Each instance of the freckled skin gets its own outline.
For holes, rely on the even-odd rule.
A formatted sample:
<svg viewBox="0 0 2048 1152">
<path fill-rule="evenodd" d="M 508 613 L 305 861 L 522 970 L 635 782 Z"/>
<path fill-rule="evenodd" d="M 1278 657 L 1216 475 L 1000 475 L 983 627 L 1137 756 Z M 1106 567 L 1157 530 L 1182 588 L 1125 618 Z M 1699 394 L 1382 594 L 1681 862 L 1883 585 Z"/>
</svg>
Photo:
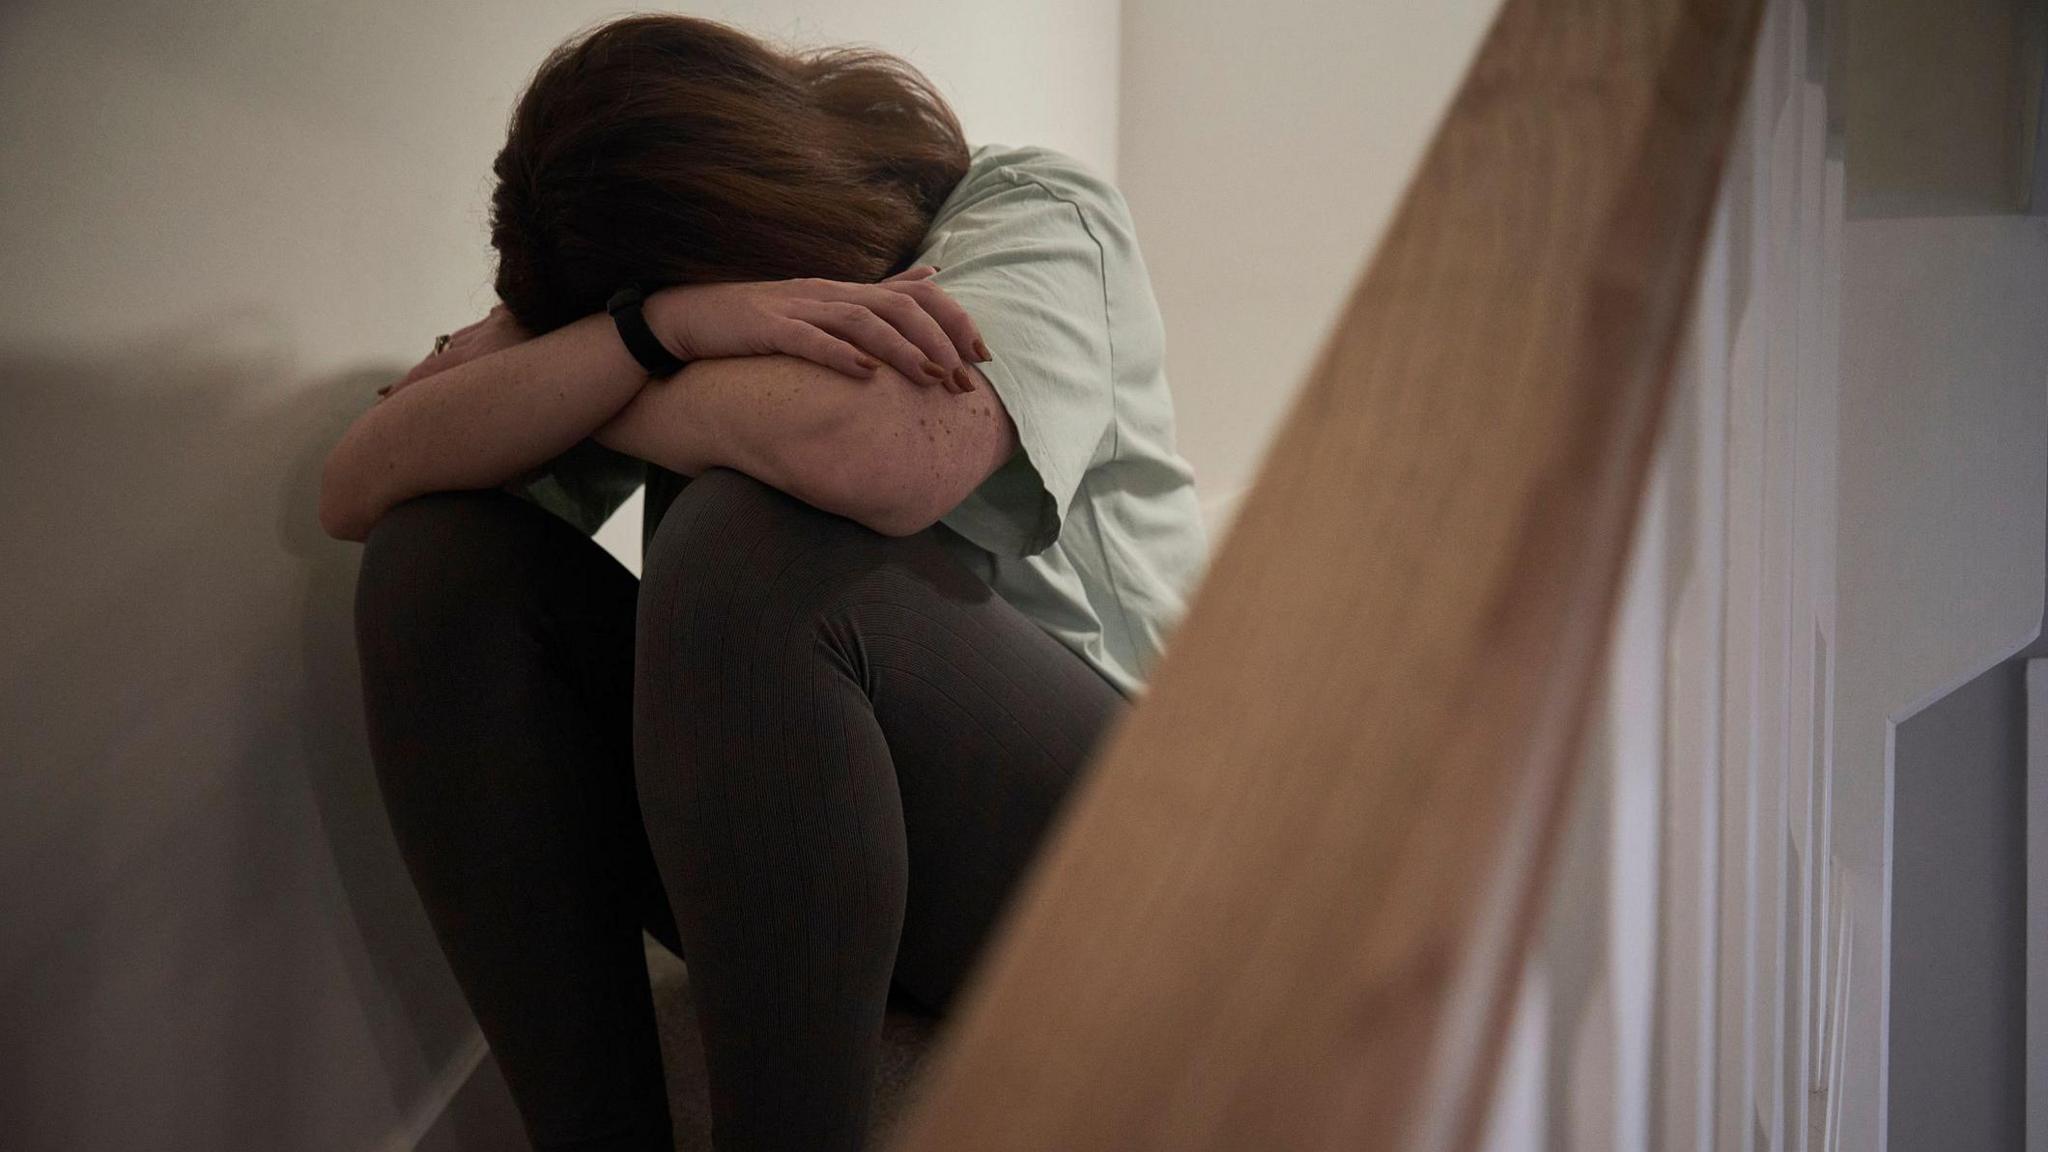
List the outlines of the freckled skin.
<svg viewBox="0 0 2048 1152">
<path fill-rule="evenodd" d="M 989 475 L 1016 450 L 1015 432 L 997 397 L 987 391 L 962 396 L 931 389 L 886 371 L 861 381 L 789 357 L 759 357 L 695 362 L 672 381 L 648 387 L 606 431 L 605 445 L 688 475 L 710 466 L 724 466 L 756 476 L 812 504 L 891 532 L 913 531 L 926 515 L 934 519 Z M 848 455 L 874 457 L 871 467 L 848 469 Z M 921 430 L 927 447 L 914 447 Z"/>
</svg>

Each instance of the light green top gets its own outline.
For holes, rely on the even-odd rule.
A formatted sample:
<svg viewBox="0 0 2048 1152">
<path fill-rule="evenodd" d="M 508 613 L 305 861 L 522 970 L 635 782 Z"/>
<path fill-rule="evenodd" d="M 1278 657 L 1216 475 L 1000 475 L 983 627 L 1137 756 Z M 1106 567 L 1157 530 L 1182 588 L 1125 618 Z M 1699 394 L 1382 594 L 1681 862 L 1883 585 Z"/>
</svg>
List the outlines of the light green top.
<svg viewBox="0 0 2048 1152">
<path fill-rule="evenodd" d="M 938 211 L 916 262 L 940 266 L 935 281 L 973 317 L 994 358 L 981 366 L 1018 429 L 1022 449 L 939 522 L 937 536 L 998 593 L 1096 668 L 1125 695 L 1137 695 L 1205 562 L 1206 542 L 1189 466 L 1175 449 L 1173 408 L 1162 364 L 1163 328 L 1124 200 L 1112 186 L 1069 157 L 1045 148 L 985 145 L 973 150 L 969 172 Z M 590 445 L 562 458 L 527 494 L 591 532 L 639 481 L 628 460 Z"/>
</svg>

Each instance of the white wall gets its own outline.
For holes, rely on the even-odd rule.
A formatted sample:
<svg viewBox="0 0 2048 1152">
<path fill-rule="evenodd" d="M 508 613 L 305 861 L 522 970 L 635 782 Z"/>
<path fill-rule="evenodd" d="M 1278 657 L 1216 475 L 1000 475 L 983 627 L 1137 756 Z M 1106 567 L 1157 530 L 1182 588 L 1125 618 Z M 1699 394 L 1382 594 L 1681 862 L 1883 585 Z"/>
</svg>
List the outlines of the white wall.
<svg viewBox="0 0 2048 1152">
<path fill-rule="evenodd" d="M 1121 177 L 1164 315 L 1180 446 L 1192 463 L 1212 519 L 1223 519 L 1251 480 L 1260 455 L 1393 211 L 1499 4 L 1498 0 L 1439 0 L 1425 5 L 1387 0 L 1317 0 L 1248 4 L 1225 0 L 1124 0 Z"/>
<path fill-rule="evenodd" d="M 2048 218 L 2005 217 L 1852 220 L 1846 230 L 1840 466 L 1839 627 L 1835 727 L 1834 849 L 1859 893 L 1850 1033 L 1871 1038 L 1883 1025 L 1888 934 L 1891 762 L 1894 726 L 2017 651 L 2041 631 L 2048 510 Z M 1883 1084 L 1882 1045 L 1851 1044 L 1844 1088 L 1845 1148 L 1877 1148 Z"/>
<path fill-rule="evenodd" d="M 432 943 L 388 836 L 363 751 L 348 610 L 355 549 L 319 536 L 312 502 L 321 455 L 373 389 L 488 304 L 487 169 L 513 95 L 547 48 L 613 4 L 513 3 L 17 0 L 0 7 L 0 534 L 0 876 L 0 1127 L 10 1148 L 407 1148 L 478 1054 L 473 1027 Z M 1114 0 L 990 3 L 762 0 L 696 9 L 807 42 L 859 37 L 905 53 L 955 98 L 973 139 L 1047 142 L 1106 169 L 1115 165 L 1119 14 Z"/>
</svg>

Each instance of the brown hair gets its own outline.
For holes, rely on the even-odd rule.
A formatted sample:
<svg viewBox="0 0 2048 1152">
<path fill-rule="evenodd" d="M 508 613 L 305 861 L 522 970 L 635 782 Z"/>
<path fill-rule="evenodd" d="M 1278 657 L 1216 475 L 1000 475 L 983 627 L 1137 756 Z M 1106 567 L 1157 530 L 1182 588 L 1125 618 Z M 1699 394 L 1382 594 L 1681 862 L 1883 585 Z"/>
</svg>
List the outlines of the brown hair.
<svg viewBox="0 0 2048 1152">
<path fill-rule="evenodd" d="M 721 23 L 674 15 L 640 15 L 614 20 L 573 38 L 548 56 L 521 97 L 495 164 L 490 238 L 499 255 L 496 291 L 516 319 L 537 334 L 601 309 L 618 287 L 815 276 L 871 283 L 903 268 L 914 254 L 936 210 L 966 172 L 969 154 L 958 120 L 929 82 L 905 61 L 860 47 L 786 53 Z"/>
</svg>

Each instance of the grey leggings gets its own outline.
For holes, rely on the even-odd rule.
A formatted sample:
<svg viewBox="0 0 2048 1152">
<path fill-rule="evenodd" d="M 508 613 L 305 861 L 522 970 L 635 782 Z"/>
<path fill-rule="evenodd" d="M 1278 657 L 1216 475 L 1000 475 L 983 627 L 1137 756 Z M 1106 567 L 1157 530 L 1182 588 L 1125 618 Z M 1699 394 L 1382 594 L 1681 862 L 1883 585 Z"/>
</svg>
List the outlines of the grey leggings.
<svg viewBox="0 0 2048 1152">
<path fill-rule="evenodd" d="M 435 493 L 392 508 L 367 538 L 356 596 L 357 630 L 372 755 L 390 821 L 429 918 L 539 1149 L 672 1149 L 657 1036 L 640 936 L 642 926 L 686 960 L 704 1042 L 718 1152 L 858 1150 L 866 1128 L 885 1005 L 891 994 L 943 1014 L 1088 756 L 1125 701 L 1104 678 L 993 592 L 928 535 L 889 539 L 732 471 L 712 470 L 683 488 L 650 540 L 640 581 L 570 525 L 503 492 Z"/>
</svg>

